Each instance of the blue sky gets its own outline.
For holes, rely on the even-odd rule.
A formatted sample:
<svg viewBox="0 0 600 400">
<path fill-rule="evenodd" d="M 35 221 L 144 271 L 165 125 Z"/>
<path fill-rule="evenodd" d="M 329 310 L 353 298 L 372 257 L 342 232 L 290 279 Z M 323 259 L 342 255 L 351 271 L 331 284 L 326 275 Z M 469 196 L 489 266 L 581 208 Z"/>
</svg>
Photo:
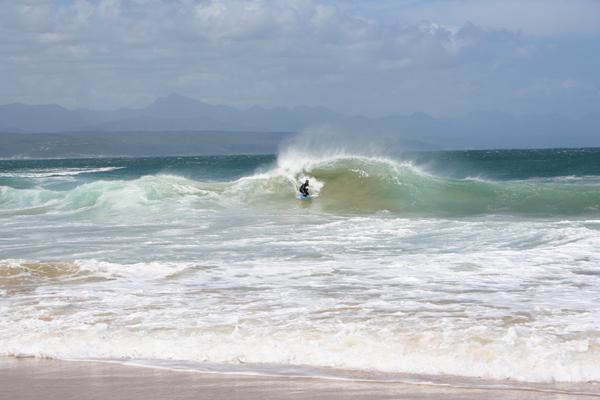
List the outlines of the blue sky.
<svg viewBox="0 0 600 400">
<path fill-rule="evenodd" d="M 93 0 L 24 0 L 18 1 L 0 0 L 0 102 L 56 103 L 71 107 L 108 108 L 143 106 L 159 96 L 178 93 L 210 102 L 245 107 L 254 105 L 271 106 L 320 105 L 344 112 L 370 115 L 403 114 L 421 111 L 437 115 L 455 115 L 483 109 L 520 113 L 556 113 L 574 115 L 600 111 L 600 1 L 590 0 L 347 0 Z"/>
</svg>

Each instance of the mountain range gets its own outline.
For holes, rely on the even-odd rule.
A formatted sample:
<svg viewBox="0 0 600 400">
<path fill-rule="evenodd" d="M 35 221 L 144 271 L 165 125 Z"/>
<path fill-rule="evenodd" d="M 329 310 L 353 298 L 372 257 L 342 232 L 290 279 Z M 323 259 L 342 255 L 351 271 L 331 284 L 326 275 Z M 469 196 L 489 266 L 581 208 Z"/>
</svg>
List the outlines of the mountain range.
<svg viewBox="0 0 600 400">
<path fill-rule="evenodd" d="M 215 142 L 227 132 L 230 148 L 238 139 L 247 144 L 249 136 L 234 139 L 245 132 L 253 132 L 255 140 L 266 140 L 257 133 L 281 133 L 278 137 L 268 136 L 273 142 L 262 149 L 260 143 L 247 147 L 254 151 L 276 151 L 277 144 L 286 134 L 316 129 L 335 131 L 342 134 L 359 135 L 376 140 L 381 136 L 394 138 L 394 143 L 409 149 L 453 149 L 559 147 L 600 147 L 600 113 L 588 114 L 577 118 L 557 115 L 515 115 L 494 111 L 481 111 L 453 117 L 434 117 L 424 113 L 373 118 L 346 115 L 321 107 L 268 108 L 254 107 L 243 109 L 220 105 L 214 105 L 179 95 L 174 94 L 158 99 L 146 107 L 135 109 L 121 109 L 109 111 L 64 108 L 58 105 L 31 105 L 19 103 L 0 105 L 0 129 L 4 151 L 0 150 L 0 157 L 27 154 L 21 134 L 38 134 L 27 139 L 31 142 L 35 137 L 48 141 L 48 133 L 61 138 L 63 145 L 68 145 L 69 140 L 81 142 L 83 137 L 101 147 L 99 142 L 134 137 L 131 148 L 151 137 L 178 141 L 182 132 L 186 132 L 186 148 L 189 148 L 190 132 L 203 132 L 201 143 Z M 21 140 L 20 153 L 8 150 L 14 140 Z M 233 146 L 236 151 L 244 152 L 244 146 Z M 95 152 L 91 147 L 84 152 L 87 156 Z M 215 132 L 211 137 L 207 132 Z"/>
<path fill-rule="evenodd" d="M 327 109 L 317 107 L 269 108 L 254 107 L 244 110 L 226 106 L 209 104 L 179 95 L 173 94 L 168 96 L 159 98 L 146 107 L 137 109 L 122 109 L 111 111 L 98 111 L 83 109 L 70 110 L 54 104 L 44 105 L 31 105 L 19 103 L 0 105 L 0 130 L 4 132 L 45 133 L 51 132 L 120 131 L 175 131 L 198 130 L 255 131 L 297 131 L 315 123 L 336 122 L 345 117 Z"/>
</svg>

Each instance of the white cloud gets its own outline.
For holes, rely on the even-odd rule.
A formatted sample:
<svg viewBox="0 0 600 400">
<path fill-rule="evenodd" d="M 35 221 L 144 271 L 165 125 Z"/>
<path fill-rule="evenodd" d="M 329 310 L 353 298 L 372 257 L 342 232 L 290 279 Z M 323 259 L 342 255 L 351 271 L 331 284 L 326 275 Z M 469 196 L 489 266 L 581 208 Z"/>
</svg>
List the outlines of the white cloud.
<svg viewBox="0 0 600 400">
<path fill-rule="evenodd" d="M 390 21 L 402 21 L 406 23 L 416 23 L 423 20 L 434 20 L 441 23 L 455 25 L 461 25 L 468 21 L 487 28 L 504 29 L 522 32 L 526 34 L 545 36 L 566 35 L 583 36 L 600 34 L 600 2 L 596 0 L 380 0 L 376 2 L 368 2 L 361 0 L 348 0 L 339 3 L 344 9 L 359 13 L 367 13 L 373 17 Z"/>
<path fill-rule="evenodd" d="M 534 2 L 525 0 L 519 6 L 511 0 L 501 3 L 493 0 L 432 2 L 410 1 L 389 3 L 362 2 L 360 7 L 353 3 L 321 0 L 74 0 L 70 1 L 28 0 L 14 2 L 0 2 L 0 73 L 5 83 L 0 88 L 0 101 L 57 102 L 71 106 L 111 107 L 143 104 L 160 95 L 176 92 L 216 102 L 241 105 L 277 105 L 318 104 L 352 112 L 364 111 L 372 113 L 425 111 L 442 113 L 461 112 L 481 106 L 512 108 L 512 98 L 547 73 L 549 79 L 594 82 L 594 77 L 580 76 L 573 66 L 579 59 L 559 57 L 568 46 L 562 42 L 545 42 L 514 31 L 535 32 L 538 28 L 525 16 L 508 18 L 505 4 L 511 3 L 520 13 L 533 8 Z M 582 0 L 572 0 L 578 13 L 591 5 Z M 557 0 L 548 0 L 548 7 L 567 7 Z M 549 60 L 556 62 L 552 67 L 544 64 Z M 492 14 L 492 6 L 500 7 Z"/>
</svg>

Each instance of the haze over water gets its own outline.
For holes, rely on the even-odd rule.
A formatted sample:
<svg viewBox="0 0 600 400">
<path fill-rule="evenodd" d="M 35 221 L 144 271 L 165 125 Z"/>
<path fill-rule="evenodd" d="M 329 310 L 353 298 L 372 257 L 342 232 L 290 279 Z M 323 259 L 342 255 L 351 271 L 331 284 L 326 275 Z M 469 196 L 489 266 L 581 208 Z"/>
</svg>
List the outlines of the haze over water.
<svg viewBox="0 0 600 400">
<path fill-rule="evenodd" d="M 468 376 L 529 381 L 600 381 L 600 149 L 449 152 L 411 155 L 393 158 L 335 152 L 318 156 L 289 149 L 276 156 L 247 156 L 178 158 L 0 161 L 0 355 L 28 355 L 59 358 L 133 361 L 154 365 L 179 365 L 199 369 L 295 372 L 327 367 L 346 370 Z M 304 203 L 295 199 L 297 183 L 309 178 L 315 199 Z"/>
</svg>

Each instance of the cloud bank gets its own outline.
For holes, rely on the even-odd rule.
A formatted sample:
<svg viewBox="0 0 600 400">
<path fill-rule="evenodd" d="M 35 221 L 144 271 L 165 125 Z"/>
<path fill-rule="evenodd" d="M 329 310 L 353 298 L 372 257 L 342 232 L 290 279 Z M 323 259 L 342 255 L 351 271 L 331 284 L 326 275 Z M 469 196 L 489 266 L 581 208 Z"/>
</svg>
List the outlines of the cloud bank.
<svg viewBox="0 0 600 400">
<path fill-rule="evenodd" d="M 237 106 L 322 105 L 344 112 L 377 115 L 422 111 L 450 115 L 481 109 L 495 109 L 513 112 L 587 113 L 600 109 L 600 3 L 592 0 L 507 1 L 483 0 L 416 1 L 236 0 L 78 0 L 74 1 L 24 0 L 18 2 L 0 0 L 0 102 L 57 103 L 71 107 L 109 108 L 143 105 L 162 95 L 175 92 L 212 102 Z"/>
</svg>

